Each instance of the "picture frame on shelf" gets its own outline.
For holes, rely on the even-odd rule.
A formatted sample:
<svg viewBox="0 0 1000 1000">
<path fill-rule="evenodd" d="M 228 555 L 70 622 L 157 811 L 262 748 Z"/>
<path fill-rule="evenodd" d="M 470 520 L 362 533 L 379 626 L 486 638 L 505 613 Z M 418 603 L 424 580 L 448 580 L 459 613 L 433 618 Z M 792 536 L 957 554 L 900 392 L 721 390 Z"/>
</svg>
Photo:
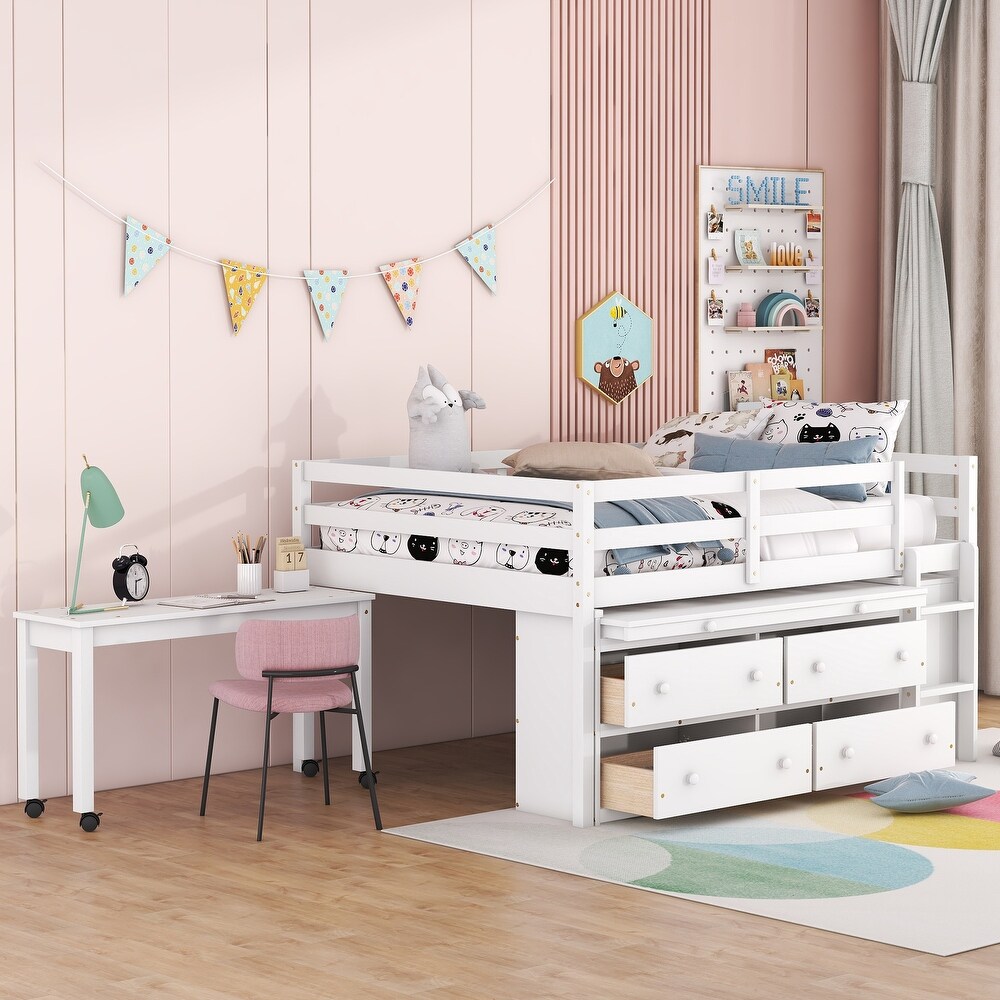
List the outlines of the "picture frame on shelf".
<svg viewBox="0 0 1000 1000">
<path fill-rule="evenodd" d="M 746 364 L 745 369 L 750 374 L 752 385 L 751 391 L 753 401 L 757 402 L 763 399 L 770 398 L 770 379 L 773 372 L 772 366 L 766 362 L 754 362 Z"/>
<path fill-rule="evenodd" d="M 757 266 L 765 266 L 766 262 L 761 248 L 759 231 L 755 229 L 735 229 L 734 233 L 735 251 L 740 265 L 744 267 Z"/>
<path fill-rule="evenodd" d="M 796 352 L 794 348 L 769 348 L 764 351 L 765 362 L 769 364 L 772 374 L 776 374 L 783 370 L 793 379 L 797 377 Z"/>
<path fill-rule="evenodd" d="M 751 374 L 744 370 L 728 372 L 729 400 L 729 409 L 736 411 L 740 403 L 749 403 L 754 401 L 753 392 L 753 382 Z"/>
<path fill-rule="evenodd" d="M 778 401 L 785 402 L 790 399 L 790 387 L 792 380 L 787 370 L 783 369 L 778 372 L 772 373 L 771 380 L 771 399 Z"/>
<path fill-rule="evenodd" d="M 789 379 L 788 388 L 789 386 L 789 401 L 804 401 L 805 395 L 803 380 L 799 379 Z"/>
</svg>

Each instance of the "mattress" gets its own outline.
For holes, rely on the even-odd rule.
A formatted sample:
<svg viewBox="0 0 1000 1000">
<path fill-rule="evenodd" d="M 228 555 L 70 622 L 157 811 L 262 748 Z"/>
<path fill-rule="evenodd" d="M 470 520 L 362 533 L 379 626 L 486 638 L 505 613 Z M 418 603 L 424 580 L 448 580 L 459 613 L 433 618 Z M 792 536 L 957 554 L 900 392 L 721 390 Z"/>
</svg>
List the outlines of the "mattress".
<svg viewBox="0 0 1000 1000">
<path fill-rule="evenodd" d="M 427 533 L 376 531 L 323 526 L 320 531 L 323 548 L 340 552 L 548 575 L 565 575 L 573 569 L 568 551 L 519 544 L 487 543 L 448 538 L 446 521 L 453 519 L 465 522 L 570 528 L 569 511 L 535 502 L 391 492 L 369 493 L 325 506 L 427 516 Z M 612 551 L 595 553 L 595 573 L 609 575 L 664 571 L 744 562 L 745 540 L 726 536 L 725 519 L 742 515 L 730 502 L 735 498 L 709 495 L 689 498 L 708 518 L 721 521 L 718 543 L 659 546 L 657 551 L 635 559 L 618 559 Z M 889 547 L 889 526 L 876 527 L 797 533 L 762 538 L 761 559 L 789 559 L 857 552 Z M 761 514 L 803 513 L 856 508 L 856 503 L 828 500 L 798 489 L 764 491 Z M 933 543 L 936 523 L 933 504 L 928 498 L 908 495 L 905 499 L 904 530 L 906 546 Z M 890 505 L 890 497 L 868 498 L 866 504 Z"/>
</svg>

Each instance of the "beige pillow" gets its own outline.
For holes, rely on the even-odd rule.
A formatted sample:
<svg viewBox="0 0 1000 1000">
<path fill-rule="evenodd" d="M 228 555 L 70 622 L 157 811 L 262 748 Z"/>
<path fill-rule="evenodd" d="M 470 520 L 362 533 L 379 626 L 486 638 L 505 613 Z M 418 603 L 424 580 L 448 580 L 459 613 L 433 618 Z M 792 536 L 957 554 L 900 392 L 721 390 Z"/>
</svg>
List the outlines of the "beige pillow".
<svg viewBox="0 0 1000 1000">
<path fill-rule="evenodd" d="M 503 459 L 503 463 L 513 469 L 513 475 L 574 480 L 595 480 L 657 476 L 658 471 L 651 458 L 640 449 L 627 444 L 614 443 L 566 442 L 547 442 L 527 447 Z"/>
</svg>

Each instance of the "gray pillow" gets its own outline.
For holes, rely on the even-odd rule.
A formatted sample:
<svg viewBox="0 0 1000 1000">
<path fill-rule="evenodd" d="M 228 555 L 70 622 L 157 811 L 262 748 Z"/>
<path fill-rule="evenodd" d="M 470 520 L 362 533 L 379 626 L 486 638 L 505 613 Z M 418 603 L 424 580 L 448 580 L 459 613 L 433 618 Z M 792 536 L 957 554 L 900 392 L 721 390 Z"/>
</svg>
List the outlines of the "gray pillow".
<svg viewBox="0 0 1000 1000">
<path fill-rule="evenodd" d="M 743 440 L 697 433 L 694 439 L 694 454 L 690 462 L 690 469 L 719 472 L 746 471 L 854 464 L 864 464 L 869 462 L 878 439 L 864 437 L 854 440 L 812 444 L 773 444 L 765 441 Z M 832 500 L 864 502 L 866 498 L 865 486 L 861 484 L 846 484 L 841 485 L 802 487 L 808 491 Z"/>
</svg>

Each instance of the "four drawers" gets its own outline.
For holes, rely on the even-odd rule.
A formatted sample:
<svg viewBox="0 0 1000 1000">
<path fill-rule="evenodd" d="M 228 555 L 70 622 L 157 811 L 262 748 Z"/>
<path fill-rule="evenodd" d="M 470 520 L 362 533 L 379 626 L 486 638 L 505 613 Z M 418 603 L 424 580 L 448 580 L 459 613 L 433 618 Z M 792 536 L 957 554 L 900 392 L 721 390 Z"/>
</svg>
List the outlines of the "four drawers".
<svg viewBox="0 0 1000 1000">
<path fill-rule="evenodd" d="M 784 637 L 785 669 L 785 703 L 790 704 L 818 701 L 839 696 L 892 689 L 922 683 L 926 676 L 926 623 L 921 621 L 887 623 Z"/>
<path fill-rule="evenodd" d="M 602 721 L 607 724 L 634 727 L 715 715 L 722 715 L 778 706 L 782 703 L 782 641 L 780 638 L 699 646 L 625 656 L 623 663 L 602 667 L 601 690 Z"/>
</svg>

